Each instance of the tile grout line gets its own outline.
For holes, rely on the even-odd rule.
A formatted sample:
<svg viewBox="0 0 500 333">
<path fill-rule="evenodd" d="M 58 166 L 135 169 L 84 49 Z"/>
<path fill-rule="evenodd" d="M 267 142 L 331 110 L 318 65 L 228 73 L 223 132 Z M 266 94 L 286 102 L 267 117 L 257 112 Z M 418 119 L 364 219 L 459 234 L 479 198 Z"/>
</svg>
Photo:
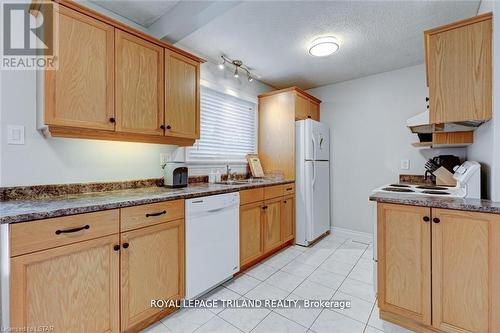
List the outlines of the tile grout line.
<svg viewBox="0 0 500 333">
<path fill-rule="evenodd" d="M 367 246 L 363 252 L 351 269 L 336 289 L 334 295 L 329 299 L 331 300 L 339 290 L 342 285 L 347 279 L 349 275 L 366 251 L 367 251 L 368 247 Z M 315 319 L 309 328 L 310 329 L 312 327 L 323 312 L 324 311 L 331 311 L 324 308 L 323 308 L 321 312 L 319 314 Z M 349 240 L 349 238 L 348 238 L 329 256 L 325 259 L 325 261 L 333 255 L 336 251 L 339 248 Z M 358 322 L 363 323 L 357 320 L 344 315 L 340 313 L 335 311 L 337 313 L 344 316 L 345 317 Z M 363 331 L 363 333 L 366 328 L 366 326 L 370 318 L 371 314 L 371 311 L 369 316 L 367 322 Z M 348 294 L 352 297 L 356 297 L 355 296 Z M 373 312 L 373 307 L 372 310 Z"/>
<path fill-rule="evenodd" d="M 260 282 L 255 286 L 247 291 L 243 295 L 229 288 L 222 284 L 221 287 L 226 289 L 239 295 L 239 299 L 248 297 L 244 296 L 265 282 L 274 275 L 279 272 L 283 272 L 298 277 L 300 276 L 281 270 L 286 266 L 301 256 L 307 253 L 307 249 L 301 253 L 288 261 L 281 268 L 277 268 L 267 264 L 267 266 L 277 270 L 264 280 L 261 280 L 245 273 L 243 274 Z M 352 238 L 347 238 L 336 247 L 331 254 L 326 257 L 315 269 L 302 280 L 299 285 L 290 292 L 266 283 L 266 284 L 288 293 L 288 294 L 283 300 L 287 298 L 304 282 L 315 272 L 319 269 L 322 264 L 330 258 L 347 242 Z M 267 308 L 266 309 L 270 310 L 268 314 L 262 318 L 250 332 L 253 332 L 272 312 L 310 331 L 314 332 L 311 328 L 320 316 L 324 310 L 331 311 L 325 308 L 322 308 L 309 327 L 307 327 L 271 309 Z M 347 279 L 349 275 L 359 262 L 368 249 L 369 244 L 365 249 L 344 278 L 337 288 L 335 288 L 333 294 L 329 299 L 330 301 L 339 290 L 342 285 Z M 223 310 L 217 313 L 212 312 L 214 316 L 194 330 L 195 333 L 197 331 L 209 322 L 215 317 L 219 318 L 241 332 L 245 332 L 220 316 L 221 313 L 229 308 L 224 308 Z M 365 326 L 364 331 L 368 325 L 368 322 L 373 311 L 373 306 Z M 362 323 L 362 322 L 339 313 L 341 315 L 352 320 Z M 264 261 L 258 265 L 266 265 Z M 320 285 L 329 288 L 328 286 L 318 283 Z M 162 325 L 168 328 L 161 320 Z M 342 274 L 339 274 L 327 271 L 330 273 L 340 275 Z M 319 249 L 329 249 L 327 248 L 316 248 Z M 284 253 L 285 249 L 281 252 L 276 253 Z M 358 297 L 348 294 L 352 297 Z M 312 264 L 308 266 L 314 267 Z M 355 280 L 359 282 L 364 282 L 362 281 Z M 313 281 L 309 282 L 317 283 Z M 309 264 L 301 263 L 307 265 Z"/>
</svg>

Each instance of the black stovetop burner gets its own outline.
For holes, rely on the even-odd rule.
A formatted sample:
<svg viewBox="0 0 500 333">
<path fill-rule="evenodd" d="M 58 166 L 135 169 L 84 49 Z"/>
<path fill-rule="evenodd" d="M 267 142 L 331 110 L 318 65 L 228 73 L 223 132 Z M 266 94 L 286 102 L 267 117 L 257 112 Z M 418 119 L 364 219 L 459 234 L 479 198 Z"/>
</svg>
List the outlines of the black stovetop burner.
<svg viewBox="0 0 500 333">
<path fill-rule="evenodd" d="M 448 190 L 448 188 L 446 187 L 430 185 L 420 185 L 415 187 L 419 189 L 430 190 Z"/>
<path fill-rule="evenodd" d="M 399 184 L 391 184 L 388 186 L 392 187 L 405 188 L 409 188 L 410 186 L 411 185 Z"/>
<path fill-rule="evenodd" d="M 425 190 L 420 193 L 422 193 L 426 194 L 441 195 L 450 195 L 450 193 L 449 192 L 433 190 Z"/>
<path fill-rule="evenodd" d="M 381 190 L 395 192 L 406 192 L 404 193 L 414 192 L 416 192 L 409 188 L 393 187 L 386 187 Z M 393 186 L 392 184 L 391 186 Z"/>
</svg>

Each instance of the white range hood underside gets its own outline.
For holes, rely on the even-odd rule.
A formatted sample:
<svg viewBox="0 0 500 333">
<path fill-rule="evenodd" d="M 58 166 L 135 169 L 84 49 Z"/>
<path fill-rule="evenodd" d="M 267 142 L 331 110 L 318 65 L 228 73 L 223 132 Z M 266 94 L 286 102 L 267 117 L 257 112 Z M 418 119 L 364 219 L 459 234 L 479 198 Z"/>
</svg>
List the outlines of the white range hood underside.
<svg viewBox="0 0 500 333">
<path fill-rule="evenodd" d="M 446 132 L 473 131 L 474 130 L 481 125 L 485 121 L 470 121 L 456 122 L 436 124 L 430 124 L 429 110 L 428 110 L 406 120 L 407 121 L 407 125 L 413 133 L 423 133 Z"/>
</svg>

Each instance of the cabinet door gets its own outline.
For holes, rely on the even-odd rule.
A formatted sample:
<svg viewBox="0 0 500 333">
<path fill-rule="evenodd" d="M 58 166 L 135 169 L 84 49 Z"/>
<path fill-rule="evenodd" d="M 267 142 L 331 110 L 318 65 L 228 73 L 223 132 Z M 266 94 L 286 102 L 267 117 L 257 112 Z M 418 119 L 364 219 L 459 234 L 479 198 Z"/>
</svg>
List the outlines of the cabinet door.
<svg viewBox="0 0 500 333">
<path fill-rule="evenodd" d="M 436 123 L 473 120 L 487 120 L 491 118 L 492 100 L 492 26 L 491 19 L 489 19 L 447 30 L 426 36 L 428 54 L 427 58 L 429 89 L 430 123 Z"/>
<path fill-rule="evenodd" d="M 166 128 L 165 135 L 186 138 L 199 138 L 200 132 L 200 90 L 199 86 L 200 76 L 200 63 L 184 56 L 171 51 L 165 50 L 166 80 L 166 103 L 165 118 Z"/>
<path fill-rule="evenodd" d="M 307 119 L 309 114 L 310 114 L 310 109 L 309 100 L 308 98 L 297 93 L 295 95 L 295 119 L 298 120 L 302 120 Z"/>
<path fill-rule="evenodd" d="M 120 132 L 129 132 L 142 134 L 163 135 L 164 132 L 162 128 L 164 116 L 164 67 L 163 48 L 130 34 L 116 29 L 116 67 L 116 130 Z"/>
<path fill-rule="evenodd" d="M 52 326 L 55 332 L 119 332 L 119 252 L 112 248 L 119 243 L 119 235 L 113 235 L 11 258 L 10 295 L 10 326 L 15 327 L 38 327 L 42 325 Z"/>
<path fill-rule="evenodd" d="M 377 208 L 378 220 L 377 238 L 378 264 L 378 304 L 380 309 L 412 319 L 423 324 L 431 325 L 431 290 L 430 285 L 431 281 L 431 243 L 431 222 L 423 220 L 430 220 L 430 208 L 388 204 L 378 204 Z"/>
<path fill-rule="evenodd" d="M 311 100 L 309 103 L 310 103 L 310 107 L 309 109 L 310 111 L 308 117 L 309 117 L 314 120 L 319 121 L 320 121 L 320 104 L 316 102 Z"/>
<path fill-rule="evenodd" d="M 44 111 L 46 124 L 93 129 L 114 130 L 114 123 L 109 120 L 114 117 L 114 28 L 102 22 L 59 5 L 59 41 L 58 70 L 45 70 L 45 82 Z"/>
<path fill-rule="evenodd" d="M 169 222 L 122 233 L 121 238 L 122 249 L 121 254 L 121 316 L 122 330 L 135 329 L 133 325 L 141 325 L 142 321 L 146 321 L 165 309 L 150 307 L 151 299 L 181 299 L 184 295 L 184 219 Z"/>
<path fill-rule="evenodd" d="M 262 230 L 262 222 L 263 216 L 262 201 L 250 204 L 242 205 L 240 208 L 240 267 L 260 257 L 263 253 Z"/>
<path fill-rule="evenodd" d="M 264 202 L 264 226 L 263 241 L 264 253 L 274 249 L 282 244 L 282 237 L 281 204 L 281 198 L 275 198 L 277 199 L 268 200 Z"/>
<path fill-rule="evenodd" d="M 493 313 L 489 307 L 490 298 L 495 292 L 492 283 L 496 283 L 498 296 L 498 281 L 490 280 L 489 263 L 495 265 L 493 255 L 497 256 L 496 262 L 498 265 L 498 255 L 492 251 L 493 243 L 499 240 L 498 226 L 494 225 L 500 223 L 500 219 L 497 215 L 438 209 L 433 209 L 432 242 L 432 280 L 433 302 L 433 326 L 443 332 L 457 333 L 474 332 L 492 332 L 494 325 L 489 326 L 489 313 Z"/>
<path fill-rule="evenodd" d="M 285 197 L 282 201 L 281 215 L 283 223 L 282 224 L 282 229 L 283 234 L 282 238 L 284 243 L 295 238 L 295 198 L 293 195 Z"/>
</svg>

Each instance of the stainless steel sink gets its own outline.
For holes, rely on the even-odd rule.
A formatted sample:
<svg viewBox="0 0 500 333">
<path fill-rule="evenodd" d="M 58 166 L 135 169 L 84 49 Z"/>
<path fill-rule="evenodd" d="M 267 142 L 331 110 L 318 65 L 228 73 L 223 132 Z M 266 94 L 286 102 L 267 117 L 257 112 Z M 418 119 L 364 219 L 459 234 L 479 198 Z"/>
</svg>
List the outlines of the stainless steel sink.
<svg viewBox="0 0 500 333">
<path fill-rule="evenodd" d="M 216 184 L 229 185 L 240 185 L 253 184 L 262 183 L 266 181 L 262 179 L 241 179 L 239 180 L 228 180 L 217 182 L 216 183 Z"/>
</svg>

